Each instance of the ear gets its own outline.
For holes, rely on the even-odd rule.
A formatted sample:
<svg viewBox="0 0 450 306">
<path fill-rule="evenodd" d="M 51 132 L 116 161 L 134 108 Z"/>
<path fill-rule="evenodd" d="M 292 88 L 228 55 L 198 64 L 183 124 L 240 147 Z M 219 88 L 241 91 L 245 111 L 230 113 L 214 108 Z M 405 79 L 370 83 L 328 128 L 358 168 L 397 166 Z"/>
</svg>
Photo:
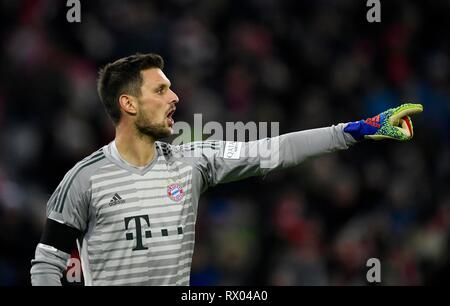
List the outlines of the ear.
<svg viewBox="0 0 450 306">
<path fill-rule="evenodd" d="M 138 104 L 135 98 L 129 95 L 124 95 L 126 94 L 119 96 L 119 104 L 121 109 L 125 112 L 131 115 L 135 115 L 137 112 L 137 104 Z"/>
</svg>

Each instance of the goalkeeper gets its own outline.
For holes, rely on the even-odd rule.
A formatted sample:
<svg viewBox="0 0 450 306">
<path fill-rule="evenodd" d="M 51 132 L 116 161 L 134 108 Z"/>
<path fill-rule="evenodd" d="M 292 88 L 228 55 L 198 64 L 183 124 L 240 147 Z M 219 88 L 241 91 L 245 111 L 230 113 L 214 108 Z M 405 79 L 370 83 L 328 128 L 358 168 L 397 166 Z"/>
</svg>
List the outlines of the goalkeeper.
<svg viewBox="0 0 450 306">
<path fill-rule="evenodd" d="M 114 140 L 78 163 L 68 172 L 49 200 L 47 206 L 47 221 L 31 267 L 31 280 L 33 285 L 59 285 L 71 252 L 78 243 L 86 285 L 189 285 L 195 238 L 195 225 L 200 195 L 210 187 L 252 176 L 266 174 L 271 170 L 295 166 L 307 158 L 321 154 L 345 149 L 363 139 L 388 139 L 407 141 L 413 137 L 413 124 L 409 116 L 422 111 L 421 104 L 405 104 L 369 119 L 322 128 L 307 130 L 249 142 L 206 141 L 177 146 L 158 141 L 172 134 L 174 121 L 172 117 L 179 101 L 177 95 L 170 89 L 171 83 L 162 71 L 164 63 L 161 57 L 155 54 L 137 54 L 119 60 L 106 66 L 101 72 L 98 82 L 99 95 L 115 126 L 116 135 Z M 271 147 L 265 153 L 277 156 L 264 166 L 262 156 L 245 156 L 244 152 L 251 152 L 260 147 Z M 202 154 L 194 154 L 199 148 Z"/>
</svg>

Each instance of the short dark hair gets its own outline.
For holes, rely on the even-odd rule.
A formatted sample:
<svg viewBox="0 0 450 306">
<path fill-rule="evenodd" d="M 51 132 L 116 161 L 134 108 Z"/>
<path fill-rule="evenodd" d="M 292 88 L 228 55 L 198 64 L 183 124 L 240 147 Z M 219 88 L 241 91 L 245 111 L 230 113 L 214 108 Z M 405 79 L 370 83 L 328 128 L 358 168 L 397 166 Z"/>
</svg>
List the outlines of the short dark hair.
<svg viewBox="0 0 450 306">
<path fill-rule="evenodd" d="M 141 71 L 146 69 L 155 68 L 163 69 L 164 65 L 164 60 L 160 55 L 152 53 L 144 54 L 137 53 L 133 55 L 116 60 L 115 62 L 106 64 L 101 70 L 100 68 L 97 84 L 97 88 L 100 99 L 104 105 L 108 114 L 116 126 L 119 123 L 121 115 L 118 99 L 123 94 L 128 94 L 136 96 L 140 96 L 141 92 L 140 90 L 143 81 Z"/>
</svg>

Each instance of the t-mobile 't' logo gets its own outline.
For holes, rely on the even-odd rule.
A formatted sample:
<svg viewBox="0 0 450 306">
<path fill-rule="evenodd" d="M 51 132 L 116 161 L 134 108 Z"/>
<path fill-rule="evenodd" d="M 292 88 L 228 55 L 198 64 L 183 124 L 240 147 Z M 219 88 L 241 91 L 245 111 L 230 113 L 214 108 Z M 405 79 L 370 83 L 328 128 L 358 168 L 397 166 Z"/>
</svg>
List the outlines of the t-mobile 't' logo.
<svg viewBox="0 0 450 306">
<path fill-rule="evenodd" d="M 132 240 L 136 237 L 136 247 L 132 249 L 134 250 L 132 251 L 140 250 L 144 250 L 149 249 L 143 245 L 142 232 L 141 219 L 142 219 L 146 222 L 148 227 L 150 227 L 149 216 L 147 215 L 138 215 L 140 216 L 135 216 L 127 217 L 124 219 L 125 223 L 125 229 L 128 229 L 128 226 L 131 220 L 134 220 L 136 228 L 135 234 L 136 236 L 134 237 L 133 233 L 126 233 L 126 239 L 128 240 Z M 151 238 L 151 231 L 147 229 L 144 233 L 146 238 Z"/>
<path fill-rule="evenodd" d="M 126 233 L 126 240 L 136 240 L 136 246 L 131 250 L 135 251 L 148 249 L 149 248 L 144 246 L 143 235 L 147 238 L 152 238 L 152 231 L 149 229 L 150 227 L 149 215 L 140 215 L 136 216 L 124 217 L 125 226 L 125 230 L 128 230 L 130 221 L 134 220 L 135 226 L 135 233 L 132 232 Z M 183 226 L 178 226 L 172 229 L 170 228 L 163 228 L 160 230 L 161 236 L 156 231 L 156 237 L 163 237 L 171 235 L 183 235 Z M 145 221 L 147 229 L 144 232 L 143 228 L 143 224 L 141 222 L 142 218 Z"/>
</svg>

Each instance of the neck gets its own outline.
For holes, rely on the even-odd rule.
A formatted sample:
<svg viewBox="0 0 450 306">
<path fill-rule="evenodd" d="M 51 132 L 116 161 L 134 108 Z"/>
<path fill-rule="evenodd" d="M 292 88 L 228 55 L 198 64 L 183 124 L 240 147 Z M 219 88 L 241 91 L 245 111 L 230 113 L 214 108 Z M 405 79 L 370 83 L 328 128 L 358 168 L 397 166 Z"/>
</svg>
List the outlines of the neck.
<svg viewBox="0 0 450 306">
<path fill-rule="evenodd" d="M 126 161 L 131 164 L 139 167 L 144 166 L 148 164 L 155 158 L 156 154 L 155 141 L 152 137 L 145 135 L 140 134 L 134 129 L 130 127 L 126 127 L 119 124 L 116 128 L 116 134 L 115 139 L 116 145 L 121 157 Z"/>
</svg>

